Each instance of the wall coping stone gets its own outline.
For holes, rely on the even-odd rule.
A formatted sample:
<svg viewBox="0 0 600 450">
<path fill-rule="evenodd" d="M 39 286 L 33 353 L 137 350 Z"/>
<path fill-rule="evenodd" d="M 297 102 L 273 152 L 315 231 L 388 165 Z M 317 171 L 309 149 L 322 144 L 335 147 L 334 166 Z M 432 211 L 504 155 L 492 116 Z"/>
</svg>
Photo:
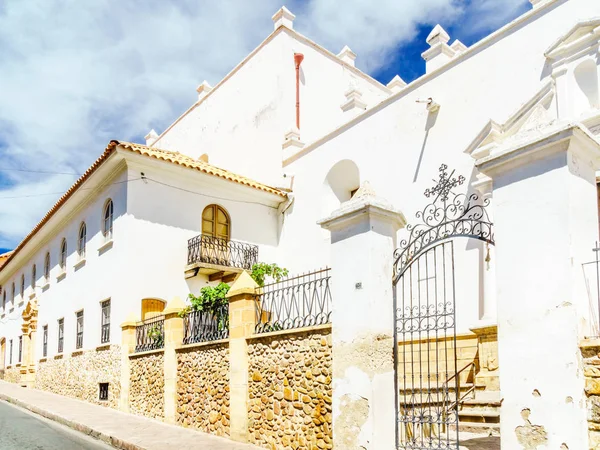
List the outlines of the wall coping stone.
<svg viewBox="0 0 600 450">
<path fill-rule="evenodd" d="M 83 349 L 78 349 L 80 350 L 73 351 L 71 354 L 72 357 L 79 356 L 83 354 L 84 353 Z"/>
<path fill-rule="evenodd" d="M 579 344 L 580 348 L 584 349 L 585 348 L 589 348 L 600 347 L 600 337 L 596 337 L 592 338 L 586 338 L 581 340 Z"/>
<path fill-rule="evenodd" d="M 249 340 L 255 340 L 268 337 L 285 335 L 290 334 L 297 334 L 327 330 L 331 330 L 333 324 L 329 323 L 329 324 L 318 325 L 314 326 L 299 328 L 289 329 L 257 334 L 254 334 L 247 339 Z"/>
<path fill-rule="evenodd" d="M 54 359 L 62 359 L 63 357 L 63 353 L 61 353 L 56 355 L 55 354 Z"/>
<path fill-rule="evenodd" d="M 101 351 L 110 350 L 111 344 L 102 344 L 104 345 L 97 346 L 95 349 L 97 352 Z"/>
<path fill-rule="evenodd" d="M 193 349 L 197 347 L 205 347 L 213 345 L 217 346 L 225 344 L 229 345 L 229 338 L 217 340 L 202 342 L 187 344 L 183 344 L 176 347 L 175 350 L 177 352 Z"/>
<path fill-rule="evenodd" d="M 158 349 L 141 352 L 133 353 L 132 352 L 129 356 L 130 359 L 137 357 L 145 356 L 153 354 L 164 353 L 164 348 L 160 348 L 162 349 Z"/>
<path fill-rule="evenodd" d="M 47 360 L 47 358 L 45 357 L 41 358 L 39 360 L 40 363 L 48 361 Z"/>
</svg>

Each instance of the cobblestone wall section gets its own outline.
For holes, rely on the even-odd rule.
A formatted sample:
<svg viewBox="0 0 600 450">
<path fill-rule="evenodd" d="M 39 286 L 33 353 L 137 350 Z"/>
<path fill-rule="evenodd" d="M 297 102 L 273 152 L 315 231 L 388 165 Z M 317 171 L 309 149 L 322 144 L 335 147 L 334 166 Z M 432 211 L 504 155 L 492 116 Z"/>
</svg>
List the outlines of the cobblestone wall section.
<svg viewBox="0 0 600 450">
<path fill-rule="evenodd" d="M 11 366 L 10 368 L 5 369 L 4 376 L 4 381 L 14 383 L 19 383 L 20 381 L 20 367 Z"/>
<path fill-rule="evenodd" d="M 588 404 L 588 415 L 589 445 L 590 449 L 600 449 L 600 344 L 596 345 L 582 346 L 582 353 L 584 364 L 585 388 Z"/>
<path fill-rule="evenodd" d="M 75 356 L 65 356 L 59 360 L 51 358 L 38 364 L 36 375 L 35 388 L 83 400 L 92 403 L 114 408 L 118 408 L 120 392 L 121 360 L 120 345 L 112 345 L 100 350 L 93 350 L 85 351 Z M 99 401 L 99 383 L 109 383 L 109 392 L 108 401 Z"/>
<path fill-rule="evenodd" d="M 249 347 L 249 426 L 250 442 L 271 449 L 333 449 L 331 405 L 332 390 L 331 383 L 332 361 L 330 330 L 316 331 L 281 335 L 251 340 Z"/>
<path fill-rule="evenodd" d="M 180 351 L 177 356 L 178 368 L 177 393 L 177 423 L 183 426 L 196 428 L 204 432 L 221 436 L 229 436 L 230 430 L 230 399 L 229 376 L 229 345 L 227 343 L 197 347 Z"/>
<path fill-rule="evenodd" d="M 160 419 L 164 419 L 164 352 L 160 352 L 130 357 L 130 412 L 135 414 L 152 418 Z"/>
</svg>

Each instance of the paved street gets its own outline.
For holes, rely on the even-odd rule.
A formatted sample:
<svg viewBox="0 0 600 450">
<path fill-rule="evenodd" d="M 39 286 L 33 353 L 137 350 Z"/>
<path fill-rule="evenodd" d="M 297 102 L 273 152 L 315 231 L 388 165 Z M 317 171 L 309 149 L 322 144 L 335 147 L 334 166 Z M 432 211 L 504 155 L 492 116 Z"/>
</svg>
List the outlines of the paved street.
<svg viewBox="0 0 600 450">
<path fill-rule="evenodd" d="M 50 418 L 57 420 L 85 433 L 90 434 L 112 444 L 116 448 L 132 450 L 163 450 L 172 448 L 212 450 L 260 450 L 257 447 L 206 434 L 193 430 L 125 413 L 108 408 L 38 390 L 25 388 L 0 380 L 0 399 L 6 400 Z M 3 446 L 2 436 L 0 436 L 0 450 L 22 450 L 30 448 L 38 450 L 55 449 L 65 450 L 72 449 L 103 449 L 108 447 L 65 446 L 45 447 L 38 442 L 35 447 Z M 7 426 L 5 419 L 0 422 L 0 435 L 4 434 Z"/>
<path fill-rule="evenodd" d="M 113 448 L 82 434 L 16 407 L 0 400 L 0 449 L 5 450 L 102 450 Z"/>
</svg>

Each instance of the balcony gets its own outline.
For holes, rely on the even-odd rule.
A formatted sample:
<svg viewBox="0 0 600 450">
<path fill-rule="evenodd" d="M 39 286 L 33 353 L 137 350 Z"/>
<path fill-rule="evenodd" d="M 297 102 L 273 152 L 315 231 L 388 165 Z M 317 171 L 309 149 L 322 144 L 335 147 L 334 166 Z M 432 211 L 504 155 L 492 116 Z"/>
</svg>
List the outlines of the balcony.
<svg viewBox="0 0 600 450">
<path fill-rule="evenodd" d="M 186 278 L 190 278 L 194 277 L 200 273 L 208 276 L 210 281 L 221 280 L 225 282 L 233 281 L 236 275 L 243 270 L 250 270 L 254 264 L 258 262 L 258 246 L 251 244 L 204 235 L 200 235 L 193 238 L 188 241 L 188 258 L 187 265 L 185 269 Z"/>
</svg>

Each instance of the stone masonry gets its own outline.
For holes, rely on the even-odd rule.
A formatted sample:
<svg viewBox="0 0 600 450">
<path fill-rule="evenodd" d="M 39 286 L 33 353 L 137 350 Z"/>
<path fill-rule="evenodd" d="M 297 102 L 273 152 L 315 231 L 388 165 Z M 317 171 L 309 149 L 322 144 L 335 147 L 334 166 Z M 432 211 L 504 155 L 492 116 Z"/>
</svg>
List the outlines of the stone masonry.
<svg viewBox="0 0 600 450">
<path fill-rule="evenodd" d="M 118 408 L 120 392 L 121 360 L 119 345 L 112 345 L 94 350 L 90 350 L 76 353 L 72 356 L 67 356 L 56 359 L 40 360 L 36 374 L 35 388 L 39 389 L 109 407 Z M 109 395 L 107 401 L 99 401 L 99 383 L 109 383 Z"/>
<path fill-rule="evenodd" d="M 299 449 L 332 449 L 332 395 L 331 374 L 332 366 L 331 333 L 330 329 L 293 333 L 253 339 L 249 346 L 249 442 L 274 450 L 286 448 Z"/>
<path fill-rule="evenodd" d="M 177 423 L 185 427 L 194 427 L 204 432 L 221 436 L 229 436 L 230 430 L 230 398 L 229 375 L 229 343 L 212 345 L 206 345 L 180 350 L 177 356 Z"/>
<path fill-rule="evenodd" d="M 4 376 L 4 381 L 15 383 L 19 383 L 20 381 L 20 368 L 15 366 L 11 366 L 11 367 L 5 369 Z"/>
<path fill-rule="evenodd" d="M 162 351 L 146 354 L 134 354 L 130 356 L 130 395 L 129 400 L 130 412 L 139 415 L 151 418 L 164 419 L 164 355 Z"/>
<path fill-rule="evenodd" d="M 587 340 L 582 343 L 581 348 L 584 365 L 585 389 L 588 405 L 589 449 L 600 449 L 600 340 Z"/>
</svg>

